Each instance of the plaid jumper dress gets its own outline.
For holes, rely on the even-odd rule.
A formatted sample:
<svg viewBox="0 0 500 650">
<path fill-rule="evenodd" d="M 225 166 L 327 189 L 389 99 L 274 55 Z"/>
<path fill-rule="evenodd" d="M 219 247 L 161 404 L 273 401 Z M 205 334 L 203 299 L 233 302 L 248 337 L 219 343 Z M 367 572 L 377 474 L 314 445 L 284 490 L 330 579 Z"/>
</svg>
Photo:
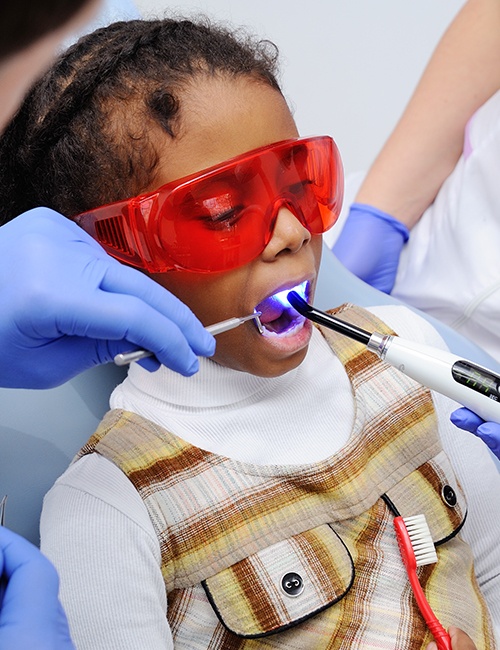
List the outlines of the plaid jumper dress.
<svg viewBox="0 0 500 650">
<path fill-rule="evenodd" d="M 437 549 L 439 562 L 419 569 L 420 583 L 443 626 L 458 625 L 472 637 L 479 650 L 493 650 L 495 646 L 489 614 L 475 579 L 471 550 L 458 534 L 466 516 L 465 499 L 437 435 L 437 423 L 430 392 L 385 364 L 359 344 L 325 329 L 323 335 L 344 365 L 353 387 L 356 409 L 354 428 L 346 447 L 322 462 L 296 466 L 258 466 L 236 461 L 199 449 L 138 415 L 118 410 L 110 411 L 79 455 L 96 452 L 120 466 L 141 495 L 159 540 L 162 559 L 161 568 L 168 597 L 168 617 L 176 650 L 252 650 L 256 649 L 331 650 L 337 649 L 420 650 L 432 639 L 415 604 L 393 530 L 395 512 L 405 516 L 425 513 Z M 347 304 L 334 312 L 368 331 L 390 332 L 380 320 L 362 309 Z"/>
</svg>

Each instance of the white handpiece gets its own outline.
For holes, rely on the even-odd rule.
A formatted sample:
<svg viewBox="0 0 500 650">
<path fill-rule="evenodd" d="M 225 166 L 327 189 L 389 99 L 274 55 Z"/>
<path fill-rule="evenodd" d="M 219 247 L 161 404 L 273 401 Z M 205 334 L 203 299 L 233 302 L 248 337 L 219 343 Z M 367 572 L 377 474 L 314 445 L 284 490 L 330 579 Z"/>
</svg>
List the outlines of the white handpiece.
<svg viewBox="0 0 500 650">
<path fill-rule="evenodd" d="M 398 337 L 373 333 L 367 345 L 368 349 L 373 352 L 381 359 L 421 384 L 447 396 L 468 408 L 486 421 L 500 422 L 500 376 L 488 369 L 444 350 L 402 339 Z"/>
<path fill-rule="evenodd" d="M 405 340 L 396 336 L 384 335 L 376 332 L 371 334 L 367 331 L 325 312 L 321 311 L 310 305 L 296 291 L 290 291 L 287 296 L 289 302 L 297 311 L 314 322 L 340 333 L 364 345 L 381 359 L 421 384 L 455 400 L 486 420 L 500 423 L 500 375 L 484 367 L 446 351 L 426 345 Z"/>
</svg>

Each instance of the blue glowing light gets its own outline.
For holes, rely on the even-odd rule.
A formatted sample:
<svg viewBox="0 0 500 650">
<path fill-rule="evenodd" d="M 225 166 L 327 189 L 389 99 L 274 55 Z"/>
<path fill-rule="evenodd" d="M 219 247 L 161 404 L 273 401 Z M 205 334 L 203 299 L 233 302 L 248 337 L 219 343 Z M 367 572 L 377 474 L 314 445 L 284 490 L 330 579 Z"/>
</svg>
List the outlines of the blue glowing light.
<svg viewBox="0 0 500 650">
<path fill-rule="evenodd" d="M 273 295 L 273 299 L 277 300 L 279 302 L 284 306 L 288 308 L 289 306 L 291 309 L 291 305 L 288 300 L 287 296 L 290 291 L 294 291 L 298 293 L 304 300 L 306 299 L 305 294 L 307 285 L 307 281 L 305 281 L 297 286 L 277 293 Z"/>
</svg>

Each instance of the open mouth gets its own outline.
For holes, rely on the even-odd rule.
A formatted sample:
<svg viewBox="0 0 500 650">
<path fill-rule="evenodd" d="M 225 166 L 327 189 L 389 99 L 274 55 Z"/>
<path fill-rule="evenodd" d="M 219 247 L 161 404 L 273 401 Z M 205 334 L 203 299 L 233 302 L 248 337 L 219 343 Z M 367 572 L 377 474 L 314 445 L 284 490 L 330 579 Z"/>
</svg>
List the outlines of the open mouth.
<svg viewBox="0 0 500 650">
<path fill-rule="evenodd" d="M 301 329 L 305 321 L 305 317 L 298 313 L 288 302 L 287 295 L 289 291 L 295 291 L 305 299 L 308 291 L 308 282 L 306 281 L 295 287 L 291 287 L 283 291 L 278 292 L 268 297 L 256 306 L 255 310 L 261 312 L 260 320 L 262 327 L 258 331 L 264 336 L 291 336 Z"/>
</svg>

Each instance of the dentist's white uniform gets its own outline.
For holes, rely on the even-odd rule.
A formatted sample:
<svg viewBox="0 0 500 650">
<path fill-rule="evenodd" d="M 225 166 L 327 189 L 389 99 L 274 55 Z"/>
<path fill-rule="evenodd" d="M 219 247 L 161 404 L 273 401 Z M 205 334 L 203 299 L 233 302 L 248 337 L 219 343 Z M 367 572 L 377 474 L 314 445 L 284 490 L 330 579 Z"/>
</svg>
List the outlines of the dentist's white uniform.
<svg viewBox="0 0 500 650">
<path fill-rule="evenodd" d="M 404 247 L 392 295 L 436 317 L 475 342 L 500 361 L 500 90 L 473 115 L 466 128 L 463 153 L 453 172 L 442 186 L 434 202 L 425 212 L 419 222 L 412 230 L 408 244 Z"/>
</svg>

